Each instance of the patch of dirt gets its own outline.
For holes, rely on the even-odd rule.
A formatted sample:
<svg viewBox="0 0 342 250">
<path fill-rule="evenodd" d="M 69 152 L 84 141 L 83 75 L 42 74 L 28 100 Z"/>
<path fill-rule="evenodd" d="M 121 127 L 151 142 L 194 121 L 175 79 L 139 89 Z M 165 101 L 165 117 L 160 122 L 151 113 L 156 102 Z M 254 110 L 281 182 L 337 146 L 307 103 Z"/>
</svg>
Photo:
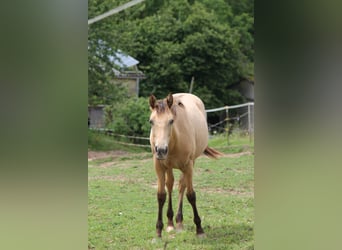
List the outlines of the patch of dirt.
<svg viewBox="0 0 342 250">
<path fill-rule="evenodd" d="M 117 150 L 115 151 L 88 151 L 88 162 L 90 162 L 94 160 L 110 158 L 111 156 L 112 160 L 108 161 L 107 161 L 96 166 L 96 167 L 103 168 L 111 167 L 114 164 L 115 158 L 126 157 L 124 156 L 130 157 L 135 156 L 135 155 L 140 157 L 142 153 L 134 154 L 124 151 Z M 245 152 L 226 154 L 225 154 L 220 157 L 231 158 L 236 158 L 240 157 L 244 155 L 251 155 L 255 153 L 249 151 L 245 151 Z M 141 158 L 142 161 L 150 160 L 152 156 L 153 155 L 148 155 L 148 157 L 147 158 L 145 154 L 142 160 Z M 201 158 L 203 157 L 208 158 L 207 156 L 203 155 L 199 157 Z M 210 173 L 210 169 L 206 169 L 205 171 L 209 171 Z M 127 165 L 127 163 L 124 164 Z"/>
<path fill-rule="evenodd" d="M 232 158 L 237 158 L 244 155 L 251 155 L 255 153 L 248 151 L 244 151 L 246 152 L 236 153 L 229 154 L 225 154 L 221 157 Z"/>
<path fill-rule="evenodd" d="M 207 193 L 215 193 L 231 195 L 247 197 L 254 197 L 254 192 L 250 192 L 241 190 L 232 189 L 214 188 L 200 188 L 201 191 Z"/>
<path fill-rule="evenodd" d="M 244 155 L 254 155 L 254 152 L 248 151 L 242 151 L 244 152 L 236 153 L 222 153 L 223 155 L 218 158 L 222 158 L 220 157 L 228 158 L 236 158 L 240 157 Z M 203 154 L 204 155 L 202 155 L 199 157 L 209 158 L 209 157 Z"/>
<path fill-rule="evenodd" d="M 113 157 L 117 157 L 122 156 L 130 154 L 129 153 L 125 151 L 115 150 L 117 151 L 109 151 L 105 152 L 99 151 L 88 151 L 88 161 L 92 161 L 93 160 L 106 158 Z"/>
<path fill-rule="evenodd" d="M 199 192 L 209 194 L 221 194 L 231 196 L 229 195 L 235 196 L 246 197 L 250 197 L 254 198 L 254 192 L 247 191 L 243 190 L 239 190 L 231 188 L 232 189 L 214 188 L 210 188 L 206 187 L 206 188 L 197 187 L 198 191 Z M 157 182 L 155 182 L 151 184 L 151 186 L 153 189 L 157 189 Z M 178 185 L 175 183 L 173 190 L 177 190 L 178 189 Z"/>
<path fill-rule="evenodd" d="M 100 168 L 106 168 L 112 166 L 114 164 L 111 160 L 111 162 L 107 162 L 103 163 L 98 166 Z"/>
<path fill-rule="evenodd" d="M 124 156 L 131 155 L 131 153 L 125 151 L 117 150 L 115 151 L 105 151 L 107 152 L 99 151 L 88 151 L 88 161 L 92 161 L 93 160 L 106 158 L 113 157 L 119 157 Z M 253 154 L 253 153 L 249 151 L 244 151 L 246 152 L 227 154 L 225 154 L 221 157 L 231 158 L 235 158 L 239 157 L 243 155 L 249 155 Z M 204 155 L 200 157 L 206 157 Z"/>
<path fill-rule="evenodd" d="M 119 181 L 123 182 L 127 180 L 127 178 L 126 177 L 122 175 L 117 175 L 119 176 L 99 176 L 89 177 L 88 180 L 104 180 L 115 181 Z"/>
</svg>

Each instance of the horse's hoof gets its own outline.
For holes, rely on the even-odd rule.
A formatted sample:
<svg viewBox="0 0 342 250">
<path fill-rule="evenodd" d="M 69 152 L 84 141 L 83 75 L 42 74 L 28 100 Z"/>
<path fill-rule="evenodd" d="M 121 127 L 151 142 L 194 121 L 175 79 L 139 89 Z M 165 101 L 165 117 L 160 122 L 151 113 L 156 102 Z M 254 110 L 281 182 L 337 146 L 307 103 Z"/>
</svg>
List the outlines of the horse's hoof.
<svg viewBox="0 0 342 250">
<path fill-rule="evenodd" d="M 153 238 L 151 241 L 152 244 L 154 244 L 158 243 L 162 241 L 161 237 L 155 237 L 157 238 Z"/>
<path fill-rule="evenodd" d="M 174 230 L 174 226 L 167 226 L 166 231 L 166 232 L 170 232 Z"/>
<path fill-rule="evenodd" d="M 203 229 L 202 228 L 198 228 L 196 233 L 197 235 L 197 237 L 202 238 L 204 238 L 206 236 Z"/>
<path fill-rule="evenodd" d="M 183 224 L 181 223 L 177 223 L 176 227 L 176 231 L 179 232 L 183 231 Z"/>
<path fill-rule="evenodd" d="M 197 233 L 197 237 L 200 238 L 206 238 L 206 234 L 204 232 L 202 233 Z"/>
</svg>

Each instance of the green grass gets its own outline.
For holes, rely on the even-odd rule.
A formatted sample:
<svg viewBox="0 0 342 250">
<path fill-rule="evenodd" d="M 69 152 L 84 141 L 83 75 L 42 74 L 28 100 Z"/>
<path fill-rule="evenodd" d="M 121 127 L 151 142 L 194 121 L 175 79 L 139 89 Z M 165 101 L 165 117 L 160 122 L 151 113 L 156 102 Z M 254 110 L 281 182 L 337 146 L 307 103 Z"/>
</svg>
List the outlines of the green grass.
<svg viewBox="0 0 342 250">
<path fill-rule="evenodd" d="M 221 134 L 209 137 L 209 146 L 214 148 L 222 152 L 227 153 L 237 153 L 247 151 L 253 151 L 254 149 L 254 139 L 252 136 L 251 141 L 249 136 L 247 135 L 242 135 L 238 133 L 234 133 L 230 135 L 229 136 L 229 141 L 226 134 Z"/>
<path fill-rule="evenodd" d="M 168 233 L 163 231 L 162 239 L 156 239 L 155 226 L 157 215 L 156 178 L 150 154 L 133 154 L 129 157 L 125 156 L 116 158 L 94 160 L 89 162 L 88 175 L 88 230 L 89 234 L 88 241 L 89 249 L 185 249 L 253 249 L 254 201 L 253 194 L 254 178 L 253 155 L 243 155 L 239 157 L 224 157 L 217 160 L 212 160 L 201 156 L 196 162 L 193 180 L 197 198 L 197 205 L 204 230 L 207 238 L 196 238 L 195 228 L 191 206 L 184 197 L 184 231 L 179 233 L 173 232 Z M 175 183 L 173 195 L 174 211 L 177 211 L 177 187 L 180 171 L 175 170 Z M 166 203 L 163 212 L 163 220 L 166 225 Z"/>
</svg>

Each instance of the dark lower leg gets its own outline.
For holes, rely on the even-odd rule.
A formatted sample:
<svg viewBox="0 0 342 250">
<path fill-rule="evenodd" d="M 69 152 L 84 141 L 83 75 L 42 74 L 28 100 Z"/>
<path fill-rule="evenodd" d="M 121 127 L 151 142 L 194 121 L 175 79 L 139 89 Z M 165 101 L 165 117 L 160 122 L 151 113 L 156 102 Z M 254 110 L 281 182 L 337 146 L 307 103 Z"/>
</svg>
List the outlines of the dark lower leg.
<svg viewBox="0 0 342 250">
<path fill-rule="evenodd" d="M 197 234 L 203 234 L 204 232 L 201 226 L 201 220 L 198 214 L 197 208 L 196 205 L 196 194 L 194 190 L 192 193 L 187 193 L 187 198 L 193 209 L 194 217 L 194 222 L 196 226 L 196 230 Z"/>
<path fill-rule="evenodd" d="M 180 201 L 179 206 L 176 217 L 176 221 L 177 225 L 178 223 L 182 223 L 183 221 L 182 205 L 182 201 Z"/>
<path fill-rule="evenodd" d="M 156 225 L 156 230 L 158 238 L 159 237 L 161 237 L 161 233 L 163 228 L 162 216 L 162 212 L 163 206 L 165 202 L 166 198 L 166 193 L 159 193 L 157 194 L 158 206 L 158 217 Z"/>
<path fill-rule="evenodd" d="M 178 209 L 176 217 L 177 229 L 178 230 L 182 230 L 183 228 L 183 213 L 182 209 L 183 205 L 183 198 L 186 185 L 185 184 L 184 179 L 184 175 L 182 174 L 179 181 L 179 190 L 178 205 Z"/>
<path fill-rule="evenodd" d="M 168 221 L 168 225 L 169 229 L 170 229 L 174 228 L 173 219 L 174 213 L 172 207 L 172 194 L 170 191 L 168 194 L 169 198 L 168 199 L 168 208 L 167 213 Z"/>
</svg>

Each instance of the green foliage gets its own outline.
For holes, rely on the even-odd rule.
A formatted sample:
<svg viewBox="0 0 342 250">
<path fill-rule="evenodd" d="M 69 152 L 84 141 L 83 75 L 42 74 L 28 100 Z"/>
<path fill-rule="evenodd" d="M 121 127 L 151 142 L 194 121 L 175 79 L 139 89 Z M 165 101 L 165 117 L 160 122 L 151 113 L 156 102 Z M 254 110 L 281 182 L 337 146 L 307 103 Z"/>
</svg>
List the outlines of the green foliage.
<svg viewBox="0 0 342 250">
<path fill-rule="evenodd" d="M 227 2 L 231 7 L 234 14 L 235 15 L 239 15 L 243 13 L 246 13 L 254 17 L 254 1 L 250 0 L 227 0 Z"/>
<path fill-rule="evenodd" d="M 156 0 L 149 0 L 89 26 L 89 38 L 88 43 L 89 59 L 89 99 L 93 102 L 93 95 L 104 103 L 118 102 L 118 92 L 107 84 L 113 76 L 110 72 L 111 65 L 107 57 L 119 48 L 140 61 L 139 67 L 148 77 L 140 82 L 140 96 L 148 96 L 152 93 L 161 98 L 165 96 L 170 92 L 188 92 L 191 78 L 195 77 L 194 91 L 204 102 L 207 108 L 214 108 L 220 106 L 237 104 L 243 100 L 239 93 L 234 93 L 229 87 L 244 78 L 253 79 L 254 75 L 254 24 L 253 1 L 247 0 L 212 1 L 206 0 L 193 1 L 179 0 L 170 1 Z M 96 0 L 89 0 L 89 17 L 93 17 L 119 5 L 126 1 Z M 103 41 L 106 46 L 101 46 L 98 41 Z"/>
<path fill-rule="evenodd" d="M 107 126 L 113 129 L 115 133 L 120 134 L 128 135 L 143 136 L 148 137 L 150 131 L 149 116 L 150 112 L 147 98 L 139 97 L 141 98 L 129 98 L 120 103 L 116 103 L 116 104 L 110 107 L 113 119 L 113 121 Z"/>
<path fill-rule="evenodd" d="M 127 94 L 127 89 L 119 84 L 113 84 L 113 74 L 112 70 L 113 66 L 108 57 L 108 55 L 113 54 L 112 50 L 107 43 L 100 40 L 91 40 L 88 44 L 88 104 L 92 105 L 105 104 L 109 105 L 110 104 L 121 101 Z"/>
</svg>

